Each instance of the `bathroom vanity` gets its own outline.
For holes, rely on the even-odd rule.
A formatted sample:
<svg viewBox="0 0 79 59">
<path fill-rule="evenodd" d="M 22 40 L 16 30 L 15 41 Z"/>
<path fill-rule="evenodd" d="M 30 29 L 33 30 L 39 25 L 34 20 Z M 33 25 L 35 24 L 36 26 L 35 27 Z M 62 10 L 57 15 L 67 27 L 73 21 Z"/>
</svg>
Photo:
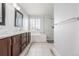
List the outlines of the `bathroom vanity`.
<svg viewBox="0 0 79 59">
<path fill-rule="evenodd" d="M 26 46 L 30 43 L 31 37 L 31 33 L 29 32 L 21 32 L 23 33 L 18 33 L 15 35 L 16 34 L 12 34 L 8 35 L 8 33 L 6 37 L 6 35 L 4 36 L 0 36 L 0 56 L 17 56 L 23 51 L 25 47 L 28 47 Z"/>
</svg>

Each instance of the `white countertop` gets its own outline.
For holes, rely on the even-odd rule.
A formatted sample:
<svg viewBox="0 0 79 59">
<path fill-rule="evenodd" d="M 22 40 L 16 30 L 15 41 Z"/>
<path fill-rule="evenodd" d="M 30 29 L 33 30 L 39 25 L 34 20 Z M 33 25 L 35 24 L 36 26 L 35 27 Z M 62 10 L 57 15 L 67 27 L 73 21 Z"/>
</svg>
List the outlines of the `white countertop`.
<svg viewBox="0 0 79 59">
<path fill-rule="evenodd" d="M 9 32 L 5 31 L 4 33 L 1 34 L 0 32 L 0 39 L 6 38 L 12 36 L 23 33 L 29 32 L 31 31 L 23 30 L 19 30 L 21 31 L 15 31 Z"/>
</svg>

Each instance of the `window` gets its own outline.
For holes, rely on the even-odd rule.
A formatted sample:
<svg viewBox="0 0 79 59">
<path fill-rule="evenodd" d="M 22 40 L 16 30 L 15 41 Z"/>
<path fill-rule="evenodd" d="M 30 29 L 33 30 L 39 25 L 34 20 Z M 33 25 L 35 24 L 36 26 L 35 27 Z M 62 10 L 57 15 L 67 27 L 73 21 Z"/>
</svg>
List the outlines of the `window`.
<svg viewBox="0 0 79 59">
<path fill-rule="evenodd" d="M 30 29 L 35 29 L 35 19 L 30 19 Z"/>
<path fill-rule="evenodd" d="M 40 30 L 40 19 L 36 18 L 30 18 L 30 29 L 33 30 Z"/>
<path fill-rule="evenodd" d="M 36 19 L 36 29 L 39 30 L 40 30 L 40 19 Z"/>
</svg>

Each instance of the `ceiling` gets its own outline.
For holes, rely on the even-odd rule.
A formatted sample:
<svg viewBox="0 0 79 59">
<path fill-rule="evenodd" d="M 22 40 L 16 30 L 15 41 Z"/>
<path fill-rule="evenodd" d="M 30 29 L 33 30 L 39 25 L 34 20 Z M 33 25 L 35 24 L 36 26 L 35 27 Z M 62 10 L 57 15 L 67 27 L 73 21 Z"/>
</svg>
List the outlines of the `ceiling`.
<svg viewBox="0 0 79 59">
<path fill-rule="evenodd" d="M 53 12 L 54 10 L 53 3 L 19 3 L 19 6 L 23 8 L 26 12 L 27 13 L 30 15 L 34 15 L 47 16 L 52 16 L 53 18 Z"/>
</svg>

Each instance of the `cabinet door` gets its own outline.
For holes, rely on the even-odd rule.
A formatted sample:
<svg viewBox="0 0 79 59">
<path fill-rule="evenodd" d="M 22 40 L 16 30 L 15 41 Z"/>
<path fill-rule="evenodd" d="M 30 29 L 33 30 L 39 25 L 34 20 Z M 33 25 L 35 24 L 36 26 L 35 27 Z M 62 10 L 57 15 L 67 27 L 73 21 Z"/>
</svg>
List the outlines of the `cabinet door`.
<svg viewBox="0 0 79 59">
<path fill-rule="evenodd" d="M 27 33 L 23 33 L 21 37 L 22 39 L 21 38 L 21 43 L 22 47 L 21 45 L 21 50 L 22 52 L 25 48 L 27 44 Z"/>
<path fill-rule="evenodd" d="M 18 56 L 21 52 L 21 36 L 20 35 L 16 35 L 12 37 L 12 56 Z"/>
<path fill-rule="evenodd" d="M 22 36 L 22 45 L 26 43 L 26 38 L 27 40 L 26 36 L 26 33 L 23 33 Z"/>
<path fill-rule="evenodd" d="M 8 38 L 0 39 L 0 56 L 10 56 L 11 54 L 11 38 L 10 37 Z"/>
<path fill-rule="evenodd" d="M 12 48 L 12 56 L 18 56 L 21 52 L 20 47 L 17 43 L 16 45 L 13 45 Z"/>
</svg>

